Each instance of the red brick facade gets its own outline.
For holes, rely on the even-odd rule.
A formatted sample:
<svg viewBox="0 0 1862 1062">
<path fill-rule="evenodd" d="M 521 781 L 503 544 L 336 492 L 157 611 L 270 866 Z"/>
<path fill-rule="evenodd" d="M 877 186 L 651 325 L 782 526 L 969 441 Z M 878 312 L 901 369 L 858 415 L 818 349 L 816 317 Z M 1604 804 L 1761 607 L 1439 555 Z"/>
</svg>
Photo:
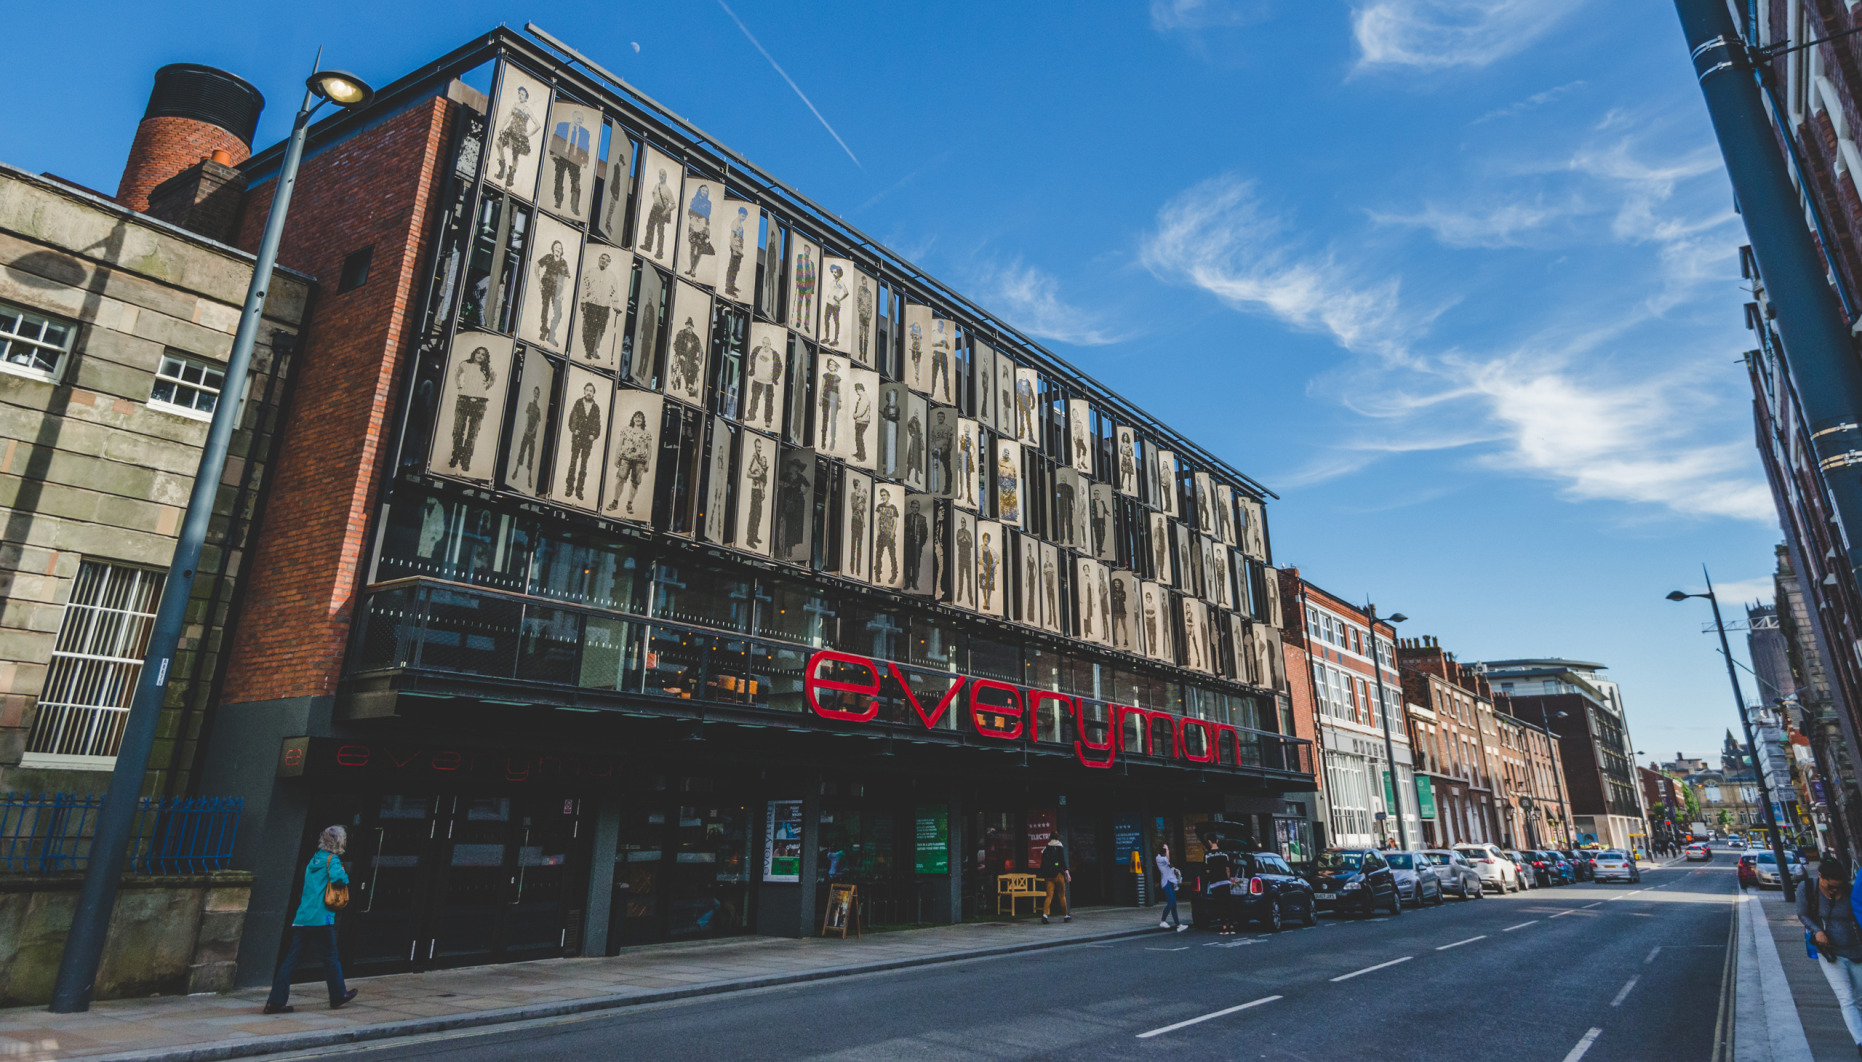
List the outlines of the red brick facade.
<svg viewBox="0 0 1862 1062">
<path fill-rule="evenodd" d="M 219 151 L 226 151 L 235 167 L 250 156 L 250 148 L 234 134 L 216 125 L 190 118 L 159 116 L 144 119 L 139 126 L 128 157 L 116 196 L 117 201 L 135 211 L 148 211 L 150 192 L 164 182 Z M 249 251 L 256 246 L 256 236 L 248 247 Z"/>
<path fill-rule="evenodd" d="M 292 203 L 279 259 L 324 281 L 307 336 L 242 615 L 234 640 L 222 701 L 227 704 L 332 694 L 337 682 L 386 457 L 399 381 L 413 338 L 430 231 L 456 104 L 435 96 L 306 158 Z M 248 199 L 238 243 L 256 247 L 269 209 L 273 185 L 255 187 Z M 334 284 L 346 255 L 371 245 L 375 248 L 367 283 L 338 295 Z"/>
</svg>

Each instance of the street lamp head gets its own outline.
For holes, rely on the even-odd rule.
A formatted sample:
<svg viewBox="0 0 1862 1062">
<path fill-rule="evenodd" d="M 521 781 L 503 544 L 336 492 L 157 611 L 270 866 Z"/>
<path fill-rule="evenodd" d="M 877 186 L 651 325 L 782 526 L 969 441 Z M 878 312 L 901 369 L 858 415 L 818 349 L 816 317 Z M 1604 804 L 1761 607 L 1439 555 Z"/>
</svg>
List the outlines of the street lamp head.
<svg viewBox="0 0 1862 1062">
<path fill-rule="evenodd" d="M 317 96 L 343 107 L 353 107 L 365 104 L 373 98 L 374 91 L 368 84 L 352 74 L 339 70 L 324 70 L 312 75 L 307 81 L 307 86 Z"/>
<path fill-rule="evenodd" d="M 1409 618 L 1400 612 L 1393 614 L 1386 618 L 1388 622 L 1395 624 L 1404 622 Z"/>
<path fill-rule="evenodd" d="M 1666 595 L 1668 600 L 1677 602 L 1685 600 L 1696 595 L 1691 595 L 1681 591 L 1677 590 Z"/>
</svg>

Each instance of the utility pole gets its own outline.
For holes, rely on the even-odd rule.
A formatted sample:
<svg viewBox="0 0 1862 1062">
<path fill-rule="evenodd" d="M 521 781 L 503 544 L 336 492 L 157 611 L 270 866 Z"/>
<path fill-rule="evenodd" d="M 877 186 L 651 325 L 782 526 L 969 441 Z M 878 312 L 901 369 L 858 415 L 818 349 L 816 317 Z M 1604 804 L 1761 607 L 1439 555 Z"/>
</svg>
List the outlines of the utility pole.
<svg viewBox="0 0 1862 1062">
<path fill-rule="evenodd" d="M 1408 851 L 1407 834 L 1401 800 L 1388 705 L 1382 673 L 1381 649 L 1377 633 L 1378 618 L 1375 604 L 1366 604 L 1366 611 L 1369 621 L 1373 667 L 1378 695 L 1378 711 L 1380 715 L 1390 777 L 1390 794 L 1397 806 L 1394 811 L 1397 827 L 1400 850 Z M 1392 616 L 1392 622 L 1400 622 L 1404 617 L 1399 613 Z M 1394 637 L 1392 643 L 1392 658 L 1395 663 Z M 1412 781 L 1414 777 L 1414 768 L 1412 764 Z"/>
</svg>

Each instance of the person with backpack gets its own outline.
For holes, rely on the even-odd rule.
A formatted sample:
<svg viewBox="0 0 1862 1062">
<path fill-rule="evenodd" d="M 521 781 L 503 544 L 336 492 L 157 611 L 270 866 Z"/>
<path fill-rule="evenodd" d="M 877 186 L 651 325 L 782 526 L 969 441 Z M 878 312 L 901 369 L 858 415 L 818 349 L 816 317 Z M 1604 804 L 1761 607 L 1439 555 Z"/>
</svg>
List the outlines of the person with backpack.
<svg viewBox="0 0 1862 1062">
<path fill-rule="evenodd" d="M 338 955 L 334 912 L 347 905 L 349 880 L 340 857 L 346 847 L 346 830 L 341 825 L 331 825 L 320 834 L 317 850 L 307 863 L 299 902 L 291 927 L 291 941 L 275 976 L 273 987 L 261 1013 L 268 1014 L 292 1013 L 296 1009 L 288 1004 L 292 973 L 307 944 L 320 954 L 332 1010 L 340 1008 L 356 997 L 358 990 L 346 987 Z"/>
<path fill-rule="evenodd" d="M 1220 839 L 1212 836 L 1205 842 L 1204 879 L 1202 886 L 1205 905 L 1210 910 L 1210 924 L 1220 935 L 1232 935 L 1234 931 L 1234 920 L 1232 889 L 1233 862 L 1229 854 L 1221 849 Z"/>
<path fill-rule="evenodd" d="M 1179 932 L 1187 929 L 1179 917 L 1177 902 L 1177 890 L 1182 881 L 1181 872 L 1170 863 L 1168 844 L 1160 844 L 1160 849 L 1155 861 L 1159 873 L 1160 890 L 1166 898 L 1166 907 L 1160 920 L 1160 928 L 1174 929 Z"/>
<path fill-rule="evenodd" d="M 1040 873 L 1046 884 L 1046 893 L 1042 916 L 1042 923 L 1047 925 L 1057 897 L 1064 922 L 1071 922 L 1067 893 L 1071 877 L 1065 850 L 1058 836 L 1051 836 L 1042 852 Z"/>
<path fill-rule="evenodd" d="M 1853 1041 L 1862 1056 L 1862 948 L 1862 930 L 1848 868 L 1840 858 L 1830 855 L 1820 861 L 1815 887 L 1800 888 L 1797 901 L 1798 920 L 1806 928 L 1806 952 L 1820 960 L 1817 965 L 1834 992 L 1844 1022 Z"/>
</svg>

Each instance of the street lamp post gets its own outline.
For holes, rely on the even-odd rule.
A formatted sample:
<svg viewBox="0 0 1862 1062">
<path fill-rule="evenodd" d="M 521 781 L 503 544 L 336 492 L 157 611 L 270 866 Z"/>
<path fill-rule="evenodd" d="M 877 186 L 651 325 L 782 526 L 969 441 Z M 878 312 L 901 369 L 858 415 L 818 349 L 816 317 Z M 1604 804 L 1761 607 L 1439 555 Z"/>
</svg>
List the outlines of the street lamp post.
<svg viewBox="0 0 1862 1062">
<path fill-rule="evenodd" d="M 273 199 L 225 372 L 227 386 L 216 404 L 152 627 L 133 699 L 126 719 L 106 799 L 99 816 L 88 864 L 53 989 L 50 1012 L 69 1013 L 88 1010 L 160 714 L 166 683 L 184 621 L 198 561 L 221 482 L 284 225 L 306 141 L 309 119 L 327 101 L 346 108 L 367 104 L 374 92 L 363 80 L 341 71 L 317 71 L 310 77 L 278 175 Z"/>
<path fill-rule="evenodd" d="M 1378 709 L 1382 722 L 1382 728 L 1391 780 L 1390 793 L 1397 806 L 1395 811 L 1400 850 L 1408 851 L 1407 835 L 1401 801 L 1388 706 L 1382 674 L 1382 660 L 1376 632 L 1377 617 L 1375 604 L 1366 604 L 1366 612 L 1369 618 L 1373 668 L 1378 694 Z M 1392 625 L 1406 621 L 1407 617 L 1400 612 L 1387 617 Z M 1414 769 L 1412 765 L 1412 785 L 1414 777 Z"/>
<path fill-rule="evenodd" d="M 1785 901 L 1795 903 L 1795 892 L 1790 873 L 1790 865 L 1784 851 L 1781 834 L 1773 810 L 1768 786 L 1765 780 L 1763 767 L 1758 756 L 1751 722 L 1747 713 L 1717 600 L 1712 588 L 1710 576 L 1703 565 L 1703 574 L 1708 586 L 1704 593 L 1690 594 L 1677 590 L 1667 595 L 1668 600 L 1679 602 L 1691 598 L 1705 598 L 1710 602 L 1719 639 L 1748 751 L 1751 758 L 1771 846 L 1778 865 Z"/>
<path fill-rule="evenodd" d="M 1575 847 L 1568 806 L 1562 781 L 1561 756 L 1552 765 L 1556 791 L 1558 795 L 1562 831 L 1568 847 Z M 1558 735 L 1550 729 L 1546 705 L 1541 701 L 1539 705 L 1542 719 L 1542 727 L 1546 734 L 1549 743 L 1548 752 L 1558 744 L 1560 740 Z M 1569 716 L 1568 712 L 1561 711 L 1555 714 L 1559 718 L 1565 718 Z"/>
</svg>

